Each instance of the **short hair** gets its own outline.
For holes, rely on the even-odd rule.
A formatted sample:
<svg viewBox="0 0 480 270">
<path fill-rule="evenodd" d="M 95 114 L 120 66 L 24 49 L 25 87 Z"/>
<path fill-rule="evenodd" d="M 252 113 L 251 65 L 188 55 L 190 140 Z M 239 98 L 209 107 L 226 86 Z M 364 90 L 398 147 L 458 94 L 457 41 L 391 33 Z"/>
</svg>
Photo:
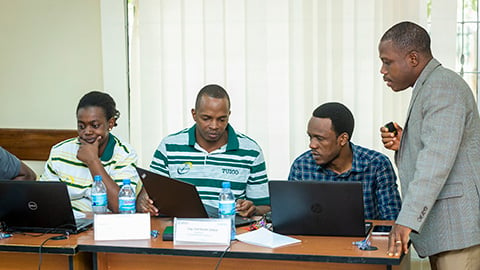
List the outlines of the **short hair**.
<svg viewBox="0 0 480 270">
<path fill-rule="evenodd" d="M 107 119 L 108 120 L 113 117 L 117 120 L 120 116 L 120 112 L 116 108 L 116 104 L 112 97 L 109 94 L 98 91 L 91 91 L 83 96 L 80 100 L 76 110 L 78 114 L 79 109 L 89 107 L 98 107 L 102 108 L 104 112 Z M 115 122 L 115 127 L 117 125 L 116 120 Z"/>
<path fill-rule="evenodd" d="M 426 30 L 422 27 L 412 22 L 405 21 L 397 24 L 393 26 L 385 32 L 381 39 L 381 42 L 390 40 L 393 42 L 393 46 L 401 50 L 406 53 L 415 50 L 419 52 L 424 54 L 431 55 L 431 47 L 430 49 L 431 41 L 429 35 Z"/>
<path fill-rule="evenodd" d="M 325 103 L 321 105 L 314 110 L 312 114 L 313 117 L 322 118 L 327 118 L 331 120 L 332 124 L 332 129 L 336 134 L 337 138 L 341 134 L 345 132 L 349 135 L 349 141 L 351 138 L 353 133 L 354 127 L 354 119 L 353 115 L 349 109 L 341 103 L 335 102 L 328 102 L 330 103 Z"/>
<path fill-rule="evenodd" d="M 213 98 L 217 98 L 221 99 L 226 98 L 228 102 L 228 107 L 230 110 L 230 99 L 228 94 L 224 88 L 218 85 L 214 84 L 210 84 L 205 86 L 201 89 L 197 95 L 195 106 L 195 111 L 199 108 L 201 100 L 201 97 L 205 95 Z"/>
</svg>

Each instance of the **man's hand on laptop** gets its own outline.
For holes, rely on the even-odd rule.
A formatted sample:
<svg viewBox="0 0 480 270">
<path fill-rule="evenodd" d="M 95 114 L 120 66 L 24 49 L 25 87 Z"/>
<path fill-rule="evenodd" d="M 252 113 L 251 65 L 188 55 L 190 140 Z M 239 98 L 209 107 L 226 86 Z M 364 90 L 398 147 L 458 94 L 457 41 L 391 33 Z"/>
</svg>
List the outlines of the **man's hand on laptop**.
<svg viewBox="0 0 480 270">
<path fill-rule="evenodd" d="M 239 198 L 236 202 L 236 210 L 237 212 L 240 216 L 249 217 L 255 214 L 256 210 L 256 208 L 252 201 L 240 199 Z"/>
<path fill-rule="evenodd" d="M 137 210 L 137 212 L 148 213 L 152 216 L 158 216 L 159 212 L 157 208 L 153 205 L 153 202 L 149 197 L 147 193 L 143 187 L 137 198 L 136 206 Z"/>
</svg>

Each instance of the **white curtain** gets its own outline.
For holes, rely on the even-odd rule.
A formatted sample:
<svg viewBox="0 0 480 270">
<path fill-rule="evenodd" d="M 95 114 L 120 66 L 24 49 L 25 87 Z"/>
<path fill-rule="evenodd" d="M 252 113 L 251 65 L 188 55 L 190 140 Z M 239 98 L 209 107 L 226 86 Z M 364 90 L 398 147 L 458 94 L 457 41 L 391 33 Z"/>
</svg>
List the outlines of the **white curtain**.
<svg viewBox="0 0 480 270">
<path fill-rule="evenodd" d="M 131 141 L 139 153 L 142 166 L 148 166 L 154 151 L 162 138 L 194 124 L 190 113 L 197 93 L 205 84 L 215 83 L 223 86 L 230 94 L 232 106 L 231 123 L 235 129 L 248 135 L 257 141 L 263 149 L 270 179 L 286 179 L 291 163 L 299 154 L 308 149 L 308 139 L 306 135 L 306 124 L 313 110 L 322 103 L 332 101 L 342 102 L 352 110 L 356 121 L 352 142 L 386 153 L 379 139 L 379 126 L 393 120 L 403 124 L 411 90 L 396 94 L 386 87 L 379 72 L 378 42 L 384 31 L 398 21 L 411 20 L 426 25 L 426 5 L 424 1 L 364 0 L 190 0 L 137 0 L 131 51 L 131 102 Z"/>
</svg>

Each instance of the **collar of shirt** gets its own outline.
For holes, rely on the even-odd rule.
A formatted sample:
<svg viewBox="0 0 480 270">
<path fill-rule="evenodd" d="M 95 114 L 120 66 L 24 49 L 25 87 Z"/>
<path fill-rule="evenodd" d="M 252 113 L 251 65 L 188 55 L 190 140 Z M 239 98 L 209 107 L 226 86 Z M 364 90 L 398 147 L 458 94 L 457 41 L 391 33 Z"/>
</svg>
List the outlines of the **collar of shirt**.
<svg viewBox="0 0 480 270">
<path fill-rule="evenodd" d="M 110 160 L 113 156 L 113 154 L 115 146 L 115 137 L 114 135 L 110 133 L 106 148 L 105 149 L 100 159 L 105 162 L 106 161 Z"/>
<path fill-rule="evenodd" d="M 367 164 L 365 160 L 362 160 L 361 156 L 363 153 L 362 149 L 356 145 L 350 142 L 350 146 L 352 151 L 352 168 L 349 170 L 341 174 L 338 174 L 324 167 L 319 165 L 319 170 L 323 171 L 325 174 L 330 175 L 336 175 L 339 177 L 349 177 L 349 176 L 352 172 L 359 173 L 365 171 L 367 168 Z"/>
<path fill-rule="evenodd" d="M 233 128 L 229 123 L 227 126 L 228 138 L 228 140 L 226 148 L 226 151 L 237 150 L 239 149 L 239 143 L 236 132 L 235 132 Z M 194 147 L 196 143 L 195 133 L 196 125 L 196 124 L 194 124 L 188 131 L 189 140 L 188 145 Z"/>
</svg>

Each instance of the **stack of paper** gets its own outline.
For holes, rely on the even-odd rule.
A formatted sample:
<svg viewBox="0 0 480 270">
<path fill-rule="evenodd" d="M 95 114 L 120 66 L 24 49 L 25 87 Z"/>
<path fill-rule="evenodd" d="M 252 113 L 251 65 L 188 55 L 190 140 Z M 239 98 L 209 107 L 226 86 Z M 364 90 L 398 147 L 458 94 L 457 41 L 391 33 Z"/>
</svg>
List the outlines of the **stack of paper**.
<svg viewBox="0 0 480 270">
<path fill-rule="evenodd" d="M 241 234 L 236 236 L 236 239 L 245 243 L 257 245 L 271 248 L 275 248 L 295 243 L 301 242 L 301 240 L 286 236 L 275 233 L 268 230 L 269 229 L 261 228 L 251 232 Z"/>
</svg>

